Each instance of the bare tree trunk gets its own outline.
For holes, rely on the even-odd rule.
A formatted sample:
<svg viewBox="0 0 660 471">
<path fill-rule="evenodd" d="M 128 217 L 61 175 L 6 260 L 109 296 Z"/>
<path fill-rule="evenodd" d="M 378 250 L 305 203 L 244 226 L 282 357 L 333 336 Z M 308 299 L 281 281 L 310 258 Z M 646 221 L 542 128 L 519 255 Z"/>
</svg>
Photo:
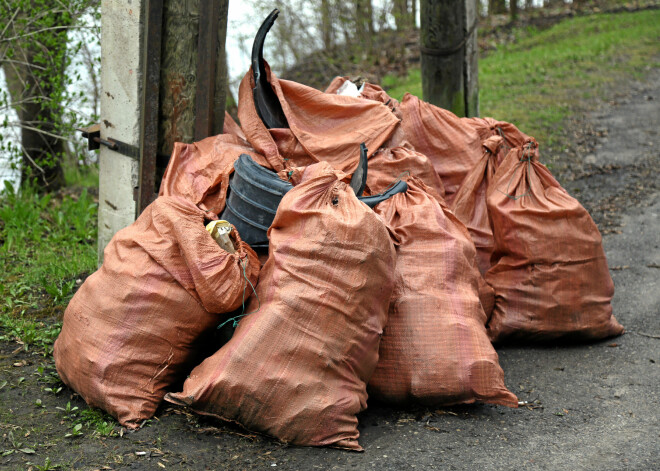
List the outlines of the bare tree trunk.
<svg viewBox="0 0 660 471">
<path fill-rule="evenodd" d="M 373 20 L 373 10 L 371 0 L 355 0 L 355 24 L 356 38 L 368 52 L 372 52 L 372 40 L 374 31 Z"/>
<path fill-rule="evenodd" d="M 332 13 L 331 4 L 330 0 L 321 0 L 321 23 L 320 27 L 322 36 L 323 44 L 325 49 L 331 49 L 334 45 L 333 36 L 332 17 Z"/>
<path fill-rule="evenodd" d="M 489 15 L 498 14 L 503 14 L 507 12 L 506 3 L 505 5 L 505 0 L 489 0 L 489 7 L 488 9 Z"/>
<path fill-rule="evenodd" d="M 64 70 L 66 65 L 67 29 L 71 22 L 71 18 L 60 13 L 52 13 L 51 29 L 35 33 L 34 28 L 41 29 L 43 25 L 33 25 L 24 30 L 15 30 L 14 33 L 22 37 L 14 41 L 10 52 L 11 60 L 1 63 L 7 81 L 12 103 L 18 115 L 21 127 L 22 165 L 21 169 L 22 183 L 34 182 L 40 191 L 55 191 L 65 184 L 62 164 L 63 157 L 66 151 L 65 141 L 61 136 L 58 126 L 64 113 L 61 101 L 64 88 Z M 4 50 L 3 57 L 9 52 Z"/>
<path fill-rule="evenodd" d="M 184 2 L 173 0 L 164 0 L 163 12 L 162 50 L 161 55 L 159 128 L 158 133 L 159 137 L 158 152 L 169 156 L 175 142 L 193 143 L 195 110 L 194 101 L 196 88 L 197 38 L 199 23 L 199 0 L 191 0 Z"/>
<path fill-rule="evenodd" d="M 518 5 L 518 0 L 509 0 L 510 2 L 510 12 L 511 20 L 514 21 L 518 18 L 518 12 L 519 14 Z"/>
<path fill-rule="evenodd" d="M 412 24 L 415 29 L 417 28 L 416 22 L 417 14 L 417 6 L 418 0 L 412 0 L 411 3 L 412 3 L 411 8 Z"/>
<path fill-rule="evenodd" d="M 478 115 L 478 93 L 476 64 L 477 60 L 476 37 L 476 0 L 421 0 L 421 23 L 420 40 L 423 96 L 426 101 L 450 110 L 460 116 Z"/>
<path fill-rule="evenodd" d="M 392 11 L 395 21 L 396 29 L 400 31 L 410 30 L 414 27 L 416 2 L 415 0 L 394 0 Z"/>
</svg>

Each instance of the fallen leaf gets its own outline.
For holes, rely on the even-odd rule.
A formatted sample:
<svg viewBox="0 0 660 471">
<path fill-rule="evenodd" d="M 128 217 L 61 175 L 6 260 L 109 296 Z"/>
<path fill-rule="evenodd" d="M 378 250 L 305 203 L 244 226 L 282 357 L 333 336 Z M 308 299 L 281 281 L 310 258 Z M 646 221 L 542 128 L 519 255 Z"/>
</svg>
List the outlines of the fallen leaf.
<svg viewBox="0 0 660 471">
<path fill-rule="evenodd" d="M 21 452 L 27 454 L 34 454 L 36 453 L 34 449 L 28 448 L 23 448 L 18 450 Z"/>
</svg>

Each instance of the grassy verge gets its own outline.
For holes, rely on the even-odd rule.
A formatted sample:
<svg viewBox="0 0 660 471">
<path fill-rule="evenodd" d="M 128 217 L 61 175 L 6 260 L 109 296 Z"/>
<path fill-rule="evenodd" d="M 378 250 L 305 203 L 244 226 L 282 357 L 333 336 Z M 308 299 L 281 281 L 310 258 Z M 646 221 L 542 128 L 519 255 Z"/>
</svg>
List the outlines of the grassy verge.
<svg viewBox="0 0 660 471">
<path fill-rule="evenodd" d="M 480 106 L 482 116 L 490 116 L 516 124 L 525 132 L 536 137 L 539 142 L 549 148 L 561 146 L 567 132 L 563 125 L 568 117 L 602 94 L 608 87 L 626 77 L 640 77 L 648 68 L 660 66 L 660 10 L 651 10 L 633 13 L 599 14 L 567 20 L 543 31 L 529 30 L 515 32 L 520 39 L 490 54 L 479 62 Z M 390 75 L 382 82 L 392 97 L 400 99 L 406 91 L 421 97 L 422 92 L 420 69 L 413 69 L 404 81 Z"/>
<path fill-rule="evenodd" d="M 22 188 L 18 193 L 8 182 L 0 195 L 0 340 L 15 340 L 20 342 L 26 350 L 31 349 L 49 353 L 53 342 L 59 333 L 59 324 L 51 322 L 57 319 L 65 307 L 75 289 L 77 277 L 96 270 L 97 205 L 91 195 L 85 190 L 78 194 L 54 194 L 40 195 L 31 188 Z M 94 182 L 93 177 L 84 176 L 86 180 L 73 182 L 78 184 Z"/>
</svg>

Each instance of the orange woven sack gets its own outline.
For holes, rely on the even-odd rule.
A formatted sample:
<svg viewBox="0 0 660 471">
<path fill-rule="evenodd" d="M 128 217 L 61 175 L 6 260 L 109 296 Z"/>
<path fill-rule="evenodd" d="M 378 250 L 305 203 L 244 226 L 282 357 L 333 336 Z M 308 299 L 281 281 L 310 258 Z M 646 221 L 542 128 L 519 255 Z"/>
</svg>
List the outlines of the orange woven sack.
<svg viewBox="0 0 660 471">
<path fill-rule="evenodd" d="M 499 136 L 491 136 L 483 142 L 483 157 L 466 177 L 458 191 L 452 204 L 452 210 L 456 216 L 467 228 L 476 247 L 478 267 L 483 276 L 490 267 L 490 260 L 494 245 L 493 237 L 486 202 L 487 191 L 494 177 L 498 162 L 498 157 L 505 141 Z"/>
<path fill-rule="evenodd" d="M 132 225 L 118 232 L 105 249 L 103 266 L 84 282 L 65 310 L 62 329 L 54 347 L 55 364 L 62 381 L 81 395 L 89 405 L 106 410 L 128 428 L 136 428 L 146 419 L 152 417 L 168 388 L 184 379 L 194 364 L 202 335 L 219 324 L 224 317 L 217 315 L 240 307 L 248 281 L 254 285 L 258 277 L 259 262 L 253 251 L 232 231 L 234 244 L 238 249 L 235 254 L 230 254 L 219 247 L 204 228 L 205 212 L 180 198 L 160 197 L 148 207 Z"/>
<path fill-rule="evenodd" d="M 253 94 L 254 82 L 251 68 L 240 83 L 238 113 L 242 128 L 249 143 L 266 158 L 271 169 L 278 172 L 289 166 L 304 166 L 323 161 L 329 162 L 336 170 L 352 173 L 357 167 L 359 159 L 359 145 L 364 142 L 371 155 L 389 138 L 399 121 L 387 106 L 375 101 L 326 93 L 292 81 L 278 79 L 266 65 L 268 79 L 279 100 L 289 125 L 288 129 L 267 129 L 256 111 Z"/>
<path fill-rule="evenodd" d="M 416 177 L 423 181 L 427 186 L 432 188 L 439 196 L 444 197 L 444 187 L 431 162 L 426 156 L 410 148 L 404 147 L 380 148 L 368 161 L 367 184 L 372 194 L 382 192 L 398 178 L 405 174 Z"/>
<path fill-rule="evenodd" d="M 387 310 L 393 283 L 395 252 L 386 227 L 377 215 L 357 199 L 349 186 L 341 182 L 329 164 L 321 163 L 306 168 L 302 182 L 283 197 L 269 232 L 269 257 L 263 269 L 247 315 L 240 322 L 231 340 L 216 353 L 192 371 L 181 393 L 169 394 L 166 399 L 175 403 L 192 406 L 197 412 L 237 422 L 248 429 L 273 436 L 284 442 L 300 445 L 330 446 L 359 450 L 356 414 L 366 408 L 366 385 L 376 365 L 381 334 L 387 319 Z"/>
<path fill-rule="evenodd" d="M 383 88 L 378 85 L 368 82 L 364 82 L 360 88 L 359 97 L 361 98 L 379 102 L 387 105 L 390 109 L 394 110 L 398 107 L 399 103 L 398 101 L 388 95 Z M 326 89 L 324 93 L 336 94 L 345 82 L 350 80 L 350 78 L 346 76 L 343 77 L 337 76 L 331 82 Z"/>
<path fill-rule="evenodd" d="M 429 158 L 441 179 L 445 189 L 447 203 L 451 205 L 455 194 L 466 175 L 477 163 L 481 159 L 483 152 L 479 135 L 473 127 L 464 123 L 460 118 L 448 111 L 427 103 L 412 95 L 406 94 L 399 105 L 399 109 L 402 116 L 401 126 L 407 140 L 416 150 Z"/>
<path fill-rule="evenodd" d="M 380 86 L 366 82 L 360 88 L 359 98 L 366 100 L 376 101 L 385 105 L 389 108 L 394 116 L 400 121 L 403 116 L 400 110 L 398 101 L 388 95 Z M 412 145 L 408 141 L 402 126 L 400 124 L 394 128 L 390 136 L 381 146 L 385 148 L 404 147 L 413 149 Z M 335 77 L 324 93 L 336 94 L 349 78 L 347 77 Z"/>
<path fill-rule="evenodd" d="M 487 319 L 479 299 L 479 273 L 475 264 L 475 249 L 464 226 L 457 220 L 444 204 L 439 203 L 420 180 L 411 177 L 408 181 L 408 191 L 379 204 L 375 209 L 383 218 L 395 235 L 397 247 L 397 263 L 395 271 L 395 285 L 389 310 L 389 319 L 380 344 L 380 356 L 376 370 L 369 383 L 369 391 L 372 396 L 390 403 L 420 402 L 431 405 L 467 404 L 477 401 L 517 407 L 517 398 L 504 386 L 504 375 L 498 361 L 498 356 L 488 338 L 485 326 Z"/>
<path fill-rule="evenodd" d="M 240 127 L 234 120 L 232 116 L 225 110 L 225 114 L 223 126 L 223 134 L 227 134 L 235 136 L 239 138 L 247 143 L 245 135 Z"/>
<path fill-rule="evenodd" d="M 218 214 L 224 209 L 225 205 L 230 176 L 234 169 L 234 163 L 242 153 L 250 155 L 259 165 L 268 166 L 267 160 L 248 145 L 243 139 L 235 135 L 224 134 L 207 138 L 201 141 L 190 144 L 176 142 L 160 187 L 159 196 L 178 196 L 188 200 L 202 209 Z"/>
<path fill-rule="evenodd" d="M 539 163 L 538 144 L 531 138 L 522 148 L 513 149 L 503 161 L 487 194 L 487 203 L 494 236 L 493 265 L 486 274 L 486 280 L 495 290 L 496 304 L 488 325 L 489 335 L 492 341 L 518 340 L 533 341 L 561 339 L 595 340 L 621 334 L 624 328 L 613 318 L 611 302 L 614 290 L 598 229 L 586 210 L 560 186 L 546 167 Z"/>
<path fill-rule="evenodd" d="M 504 140 L 504 145 L 500 146 L 500 151 L 496 160 L 498 166 L 512 148 L 519 147 L 531 138 L 523 133 L 513 124 L 503 121 L 499 121 L 493 118 L 488 117 L 484 118 L 474 117 L 472 118 L 461 118 L 462 122 L 476 130 L 482 142 L 493 136 L 501 136 Z"/>
</svg>

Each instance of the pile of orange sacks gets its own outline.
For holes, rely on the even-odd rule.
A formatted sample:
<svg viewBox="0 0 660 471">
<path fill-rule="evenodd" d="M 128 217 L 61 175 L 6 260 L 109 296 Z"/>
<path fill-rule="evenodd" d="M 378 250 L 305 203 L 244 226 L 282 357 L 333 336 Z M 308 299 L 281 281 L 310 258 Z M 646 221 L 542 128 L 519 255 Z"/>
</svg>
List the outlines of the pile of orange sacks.
<svg viewBox="0 0 660 471">
<path fill-rule="evenodd" d="M 239 90 L 239 126 L 226 114 L 224 134 L 191 144 L 176 143 L 156 201 L 131 227 L 117 234 L 106 250 L 104 265 L 84 283 L 66 311 L 62 333 L 55 346 L 55 360 L 62 379 L 91 403 L 115 415 L 123 425 L 134 427 L 153 414 L 163 399 L 297 445 L 327 445 L 359 451 L 356 415 L 366 408 L 368 396 L 392 404 L 420 403 L 435 406 L 482 402 L 517 408 L 517 398 L 507 388 L 494 346 L 510 341 L 547 342 L 563 339 L 590 341 L 621 334 L 624 329 L 612 315 L 613 288 L 598 229 L 585 209 L 560 186 L 540 160 L 538 143 L 511 124 L 489 118 L 460 118 L 407 93 L 399 103 L 374 84 L 365 84 L 357 98 L 336 93 L 348 78 L 336 77 L 325 92 L 279 78 L 266 69 L 290 127 L 268 130 L 254 107 L 252 70 L 245 75 Z M 234 163 L 243 153 L 295 185 L 284 197 L 269 232 L 270 249 L 260 265 L 253 250 L 234 235 L 239 251 L 232 256 L 215 247 L 201 225 L 223 211 Z M 359 201 L 347 183 L 358 165 L 360 143 L 368 148 L 367 194 L 378 194 L 403 177 L 409 189 L 371 209 Z M 206 359 L 195 359 L 191 348 L 242 304 L 244 313 L 231 340 Z M 156 333 L 166 340 L 147 353 Z M 97 329 L 105 329 L 111 337 L 93 340 Z M 143 260 L 141 270 L 125 268 L 133 260 Z M 209 289 L 216 289 L 217 302 L 208 301 Z M 125 324 L 132 326 L 130 335 L 119 332 Z M 223 270 L 226 284 L 213 280 Z M 181 392 L 171 389 L 186 377 Z M 173 295 L 152 296 L 167 288 Z M 190 242 L 206 248 L 198 254 Z M 186 226 L 176 228 L 179 216 Z"/>
</svg>

